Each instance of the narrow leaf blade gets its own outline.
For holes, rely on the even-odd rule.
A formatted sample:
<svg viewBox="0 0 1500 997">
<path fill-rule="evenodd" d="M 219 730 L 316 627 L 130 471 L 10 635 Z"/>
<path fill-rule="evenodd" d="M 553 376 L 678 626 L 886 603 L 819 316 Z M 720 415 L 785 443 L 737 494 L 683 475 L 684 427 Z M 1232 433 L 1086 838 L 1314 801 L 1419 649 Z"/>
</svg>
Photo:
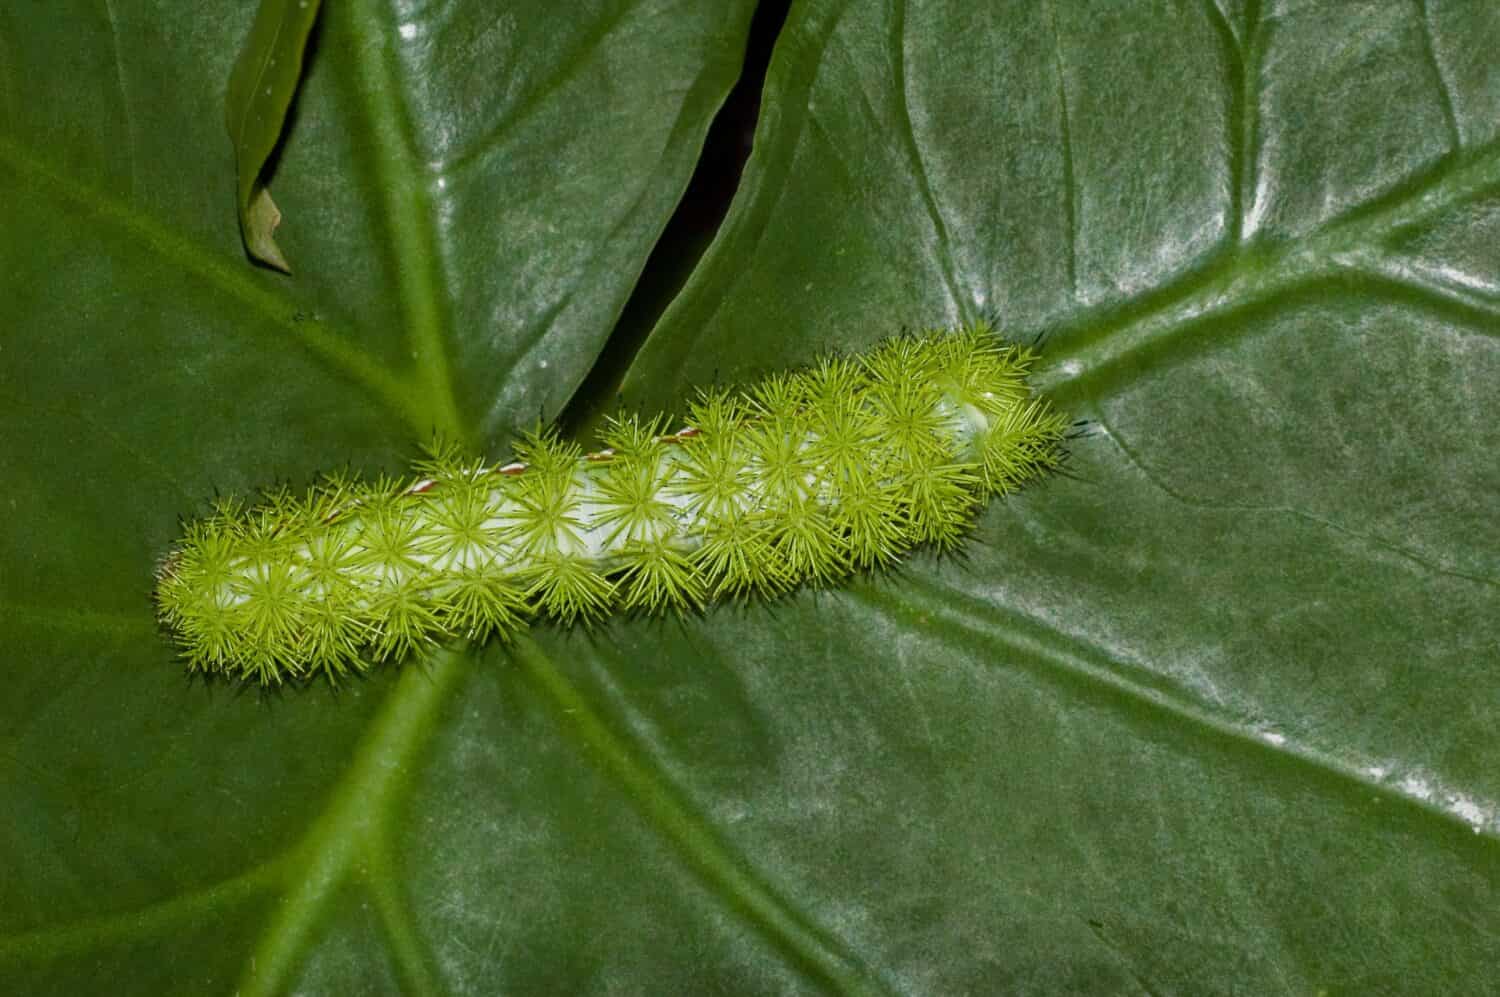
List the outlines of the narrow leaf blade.
<svg viewBox="0 0 1500 997">
<path fill-rule="evenodd" d="M 237 210 L 245 248 L 252 258 L 286 273 L 291 268 L 272 236 L 283 218 L 261 176 L 286 126 L 287 114 L 303 72 L 305 49 L 320 7 L 320 0 L 264 0 L 230 77 L 226 97 L 227 125 L 233 142 L 237 174 Z"/>
</svg>

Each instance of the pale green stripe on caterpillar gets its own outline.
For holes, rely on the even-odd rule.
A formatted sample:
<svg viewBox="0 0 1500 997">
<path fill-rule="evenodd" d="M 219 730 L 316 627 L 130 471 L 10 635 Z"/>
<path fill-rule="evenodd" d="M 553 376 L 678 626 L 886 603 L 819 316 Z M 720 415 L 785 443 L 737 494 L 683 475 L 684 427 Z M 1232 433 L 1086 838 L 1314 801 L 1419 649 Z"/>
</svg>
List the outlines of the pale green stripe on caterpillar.
<svg viewBox="0 0 1500 997">
<path fill-rule="evenodd" d="M 304 495 L 274 491 L 253 507 L 224 501 L 211 517 L 194 523 L 161 566 L 156 596 L 161 618 L 177 639 L 189 668 L 270 683 L 322 673 L 331 678 L 450 639 L 508 638 L 539 614 L 567 622 L 597 618 L 614 609 L 653 611 L 699 607 L 714 597 L 770 595 L 893 562 L 916 545 L 951 547 L 960 541 L 979 505 L 1058 465 L 1067 421 L 1025 384 L 1034 355 L 979 324 L 954 332 L 892 338 L 861 357 L 827 357 L 804 370 L 772 375 L 744 391 L 705 390 L 689 408 L 688 428 L 665 434 L 663 421 L 629 416 L 612 420 L 595 454 L 549 434 L 533 434 L 518 447 L 513 462 L 497 466 L 443 452 L 418 465 L 413 479 L 366 482 L 330 477 Z"/>
</svg>

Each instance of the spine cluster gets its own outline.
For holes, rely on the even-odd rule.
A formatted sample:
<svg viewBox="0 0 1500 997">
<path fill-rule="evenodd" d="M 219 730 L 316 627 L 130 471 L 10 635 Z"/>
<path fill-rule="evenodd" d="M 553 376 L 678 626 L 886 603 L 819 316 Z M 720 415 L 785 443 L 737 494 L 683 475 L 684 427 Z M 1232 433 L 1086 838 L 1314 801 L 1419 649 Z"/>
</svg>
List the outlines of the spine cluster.
<svg viewBox="0 0 1500 997">
<path fill-rule="evenodd" d="M 612 420 L 597 453 L 545 433 L 526 438 L 509 464 L 493 465 L 442 453 L 419 465 L 411 479 L 364 482 L 330 477 L 306 493 L 273 492 L 253 507 L 223 502 L 214 515 L 192 524 L 161 567 L 157 596 L 161 618 L 176 636 L 190 668 L 269 683 L 316 674 L 337 676 L 453 638 L 510 637 L 537 615 L 572 623 L 623 610 L 687 609 L 724 596 L 767 595 L 889 564 L 915 545 L 955 546 L 984 499 L 1008 492 L 1057 464 L 1067 421 L 1025 384 L 1033 355 L 978 326 L 957 332 L 891 339 L 863 357 L 829 357 L 802 371 L 773 375 L 744 391 L 704 390 L 690 407 L 687 428 L 667 433 L 664 421 L 628 416 Z"/>
</svg>

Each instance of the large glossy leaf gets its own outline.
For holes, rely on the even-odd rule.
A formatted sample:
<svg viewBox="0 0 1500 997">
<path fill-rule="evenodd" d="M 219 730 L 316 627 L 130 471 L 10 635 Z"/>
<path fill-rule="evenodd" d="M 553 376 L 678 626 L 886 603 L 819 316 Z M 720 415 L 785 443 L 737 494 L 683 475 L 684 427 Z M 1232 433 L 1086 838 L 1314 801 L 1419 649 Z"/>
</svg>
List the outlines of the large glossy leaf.
<svg viewBox="0 0 1500 997">
<path fill-rule="evenodd" d="M 1046 386 L 1091 427 L 1069 471 L 986 511 L 965 554 L 768 604 L 575 632 L 544 627 L 512 649 L 457 650 L 344 687 L 263 694 L 186 680 L 150 622 L 150 569 L 177 525 L 211 496 L 341 464 L 388 470 L 434 427 L 498 453 L 512 429 L 555 414 L 592 364 L 669 211 L 741 54 L 749 10 L 724 4 L 328 5 L 275 180 L 294 279 L 249 267 L 238 242 L 222 86 L 254 12 L 240 4 L 194 18 L 169 5 L 23 3 L 0 9 L 0 473 L 6 482 L 0 629 L 10 650 L 0 716 L 0 990 L 23 993 L 385 992 L 1482 993 L 1500 956 L 1499 600 L 1500 350 L 1500 16 L 1489 3 L 798 3 L 778 40 L 753 155 L 725 227 L 622 381 L 627 401 L 664 406 L 698 385 L 869 343 L 896 328 L 993 314 L 1018 336 L 1047 338 Z"/>
</svg>

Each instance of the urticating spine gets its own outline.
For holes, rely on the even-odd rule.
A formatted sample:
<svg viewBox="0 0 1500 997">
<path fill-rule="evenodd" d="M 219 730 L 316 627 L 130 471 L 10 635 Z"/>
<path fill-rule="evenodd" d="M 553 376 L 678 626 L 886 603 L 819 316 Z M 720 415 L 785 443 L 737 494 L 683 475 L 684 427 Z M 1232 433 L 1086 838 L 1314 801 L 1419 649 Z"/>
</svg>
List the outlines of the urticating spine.
<svg viewBox="0 0 1500 997">
<path fill-rule="evenodd" d="M 301 496 L 278 491 L 252 507 L 223 502 L 215 514 L 193 524 L 160 569 L 157 597 L 161 617 L 175 635 L 191 668 L 268 682 L 320 673 L 333 677 L 452 638 L 508 637 L 538 614 L 569 622 L 623 609 L 696 608 L 712 598 L 780 592 L 892 562 L 917 544 L 951 547 L 960 540 L 979 504 L 1057 465 L 1066 421 L 1025 384 L 1033 355 L 981 327 L 889 340 L 862 357 L 829 357 L 804 370 L 768 377 L 744 392 L 705 390 L 689 408 L 689 427 L 667 434 L 663 421 L 627 416 L 610 421 L 601 451 L 589 453 L 548 433 L 528 437 L 504 466 L 440 454 L 419 465 L 413 479 L 367 483 L 332 477 Z"/>
</svg>

